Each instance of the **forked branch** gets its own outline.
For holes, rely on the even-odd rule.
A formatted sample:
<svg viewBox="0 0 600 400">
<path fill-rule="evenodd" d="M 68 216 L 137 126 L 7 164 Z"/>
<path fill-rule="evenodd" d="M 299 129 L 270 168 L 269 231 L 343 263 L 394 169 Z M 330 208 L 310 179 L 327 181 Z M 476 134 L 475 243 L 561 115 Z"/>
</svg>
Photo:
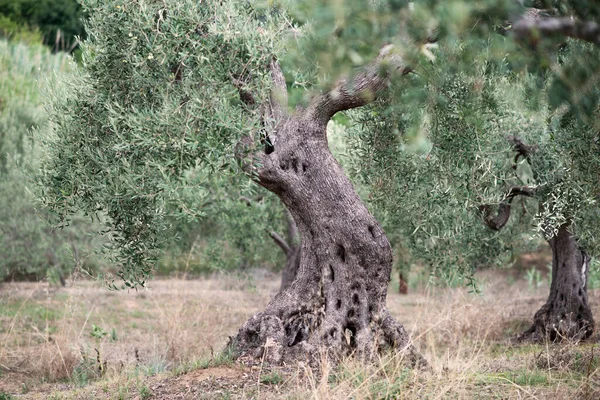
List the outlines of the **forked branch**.
<svg viewBox="0 0 600 400">
<path fill-rule="evenodd" d="M 513 135 L 509 135 L 508 138 L 509 142 L 513 145 L 513 149 L 516 153 L 514 161 L 513 169 L 516 169 L 517 164 L 519 160 L 519 158 L 523 158 L 527 161 L 530 166 L 531 164 L 531 155 L 538 149 L 538 145 L 528 145 L 523 142 L 519 137 Z"/>
<path fill-rule="evenodd" d="M 506 193 L 503 201 L 499 204 L 496 216 L 492 214 L 492 205 L 483 205 L 479 207 L 480 210 L 483 214 L 484 221 L 489 228 L 493 230 L 499 230 L 503 228 L 510 218 L 511 206 L 513 199 L 518 196 L 534 197 L 535 193 L 535 189 L 530 187 L 522 186 L 514 186 Z"/>
</svg>

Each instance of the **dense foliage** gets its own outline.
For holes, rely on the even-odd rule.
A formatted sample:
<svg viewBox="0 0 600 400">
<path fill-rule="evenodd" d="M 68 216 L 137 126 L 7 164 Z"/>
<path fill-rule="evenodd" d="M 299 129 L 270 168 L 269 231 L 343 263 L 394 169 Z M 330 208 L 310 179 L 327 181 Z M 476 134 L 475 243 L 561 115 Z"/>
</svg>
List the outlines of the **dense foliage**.
<svg viewBox="0 0 600 400">
<path fill-rule="evenodd" d="M 598 196 L 600 192 L 598 133 L 598 86 L 596 82 L 600 53 L 597 46 L 558 35 L 533 43 L 522 40 L 492 19 L 493 12 L 486 12 L 489 21 L 474 19 L 481 14 L 478 5 L 426 3 L 416 5 L 412 13 L 421 17 L 406 19 L 435 27 L 437 44 L 420 48 L 429 61 L 419 63 L 411 82 L 404 79 L 391 88 L 389 99 L 352 115 L 356 122 L 351 149 L 354 173 L 372 188 L 375 208 L 383 215 L 387 231 L 400 237 L 416 259 L 431 265 L 438 274 L 449 278 L 456 274 L 468 277 L 476 267 L 505 263 L 519 251 L 534 247 L 542 238 L 550 239 L 562 224 L 569 224 L 587 253 L 598 254 L 600 247 Z M 512 216 L 504 229 L 495 232 L 485 225 L 482 207 L 494 208 L 508 202 L 508 193 L 512 187 L 528 187 L 535 191 L 533 198 L 517 197 L 512 200 Z M 564 2 L 555 15 L 581 15 L 592 21 L 595 15 L 589 2 Z M 531 157 L 515 159 L 516 153 L 511 135 L 536 148 Z M 459 9 L 463 19 L 462 26 L 451 22 Z M 580 7 L 587 3 L 587 12 Z"/>
<path fill-rule="evenodd" d="M 116 260 L 122 267 L 118 275 L 131 286 L 144 283 L 159 253 L 158 249 L 168 240 L 172 218 L 195 220 L 202 215 L 207 197 L 206 182 L 207 176 L 222 175 L 238 168 L 233 162 L 234 146 L 241 137 L 257 131 L 258 113 L 246 110 L 242 105 L 232 77 L 263 98 L 269 86 L 266 66 L 278 50 L 279 31 L 269 28 L 277 21 L 277 15 L 261 13 L 237 2 L 200 2 L 189 0 L 185 1 L 127 3 L 118 1 L 84 1 L 91 16 L 87 27 L 89 35 L 83 46 L 83 72 L 70 78 L 68 92 L 55 99 L 51 117 L 56 128 L 45 140 L 49 156 L 44 164 L 43 181 L 45 202 L 60 216 L 68 215 L 79 208 L 92 217 L 99 213 L 106 215 L 105 223 L 111 237 Z"/>
<path fill-rule="evenodd" d="M 83 46 L 83 71 L 71 77 L 69 90 L 54 99 L 52 117 L 55 128 L 45 140 L 48 152 L 41 181 L 44 202 L 61 218 L 81 209 L 90 216 L 103 215 L 123 281 L 132 286 L 144 283 L 161 248 L 173 234 L 174 220 L 195 221 L 204 214 L 218 215 L 211 207 L 211 187 L 219 187 L 240 169 L 231 162 L 240 138 L 261 134 L 260 109 L 247 106 L 265 98 L 269 89 L 268 62 L 276 56 L 284 67 L 293 103 L 305 104 L 310 91 L 294 91 L 298 88 L 323 89 L 341 75 L 371 62 L 383 46 L 391 43 L 413 73 L 400 77 L 381 100 L 368 109 L 335 118 L 352 130 L 353 174 L 368 186 L 371 198 L 392 239 L 401 241 L 442 275 L 457 274 L 468 277 L 475 266 L 504 262 L 517 251 L 540 243 L 530 239 L 536 231 L 547 238 L 568 220 L 589 252 L 597 252 L 598 139 L 597 47 L 558 35 L 547 37 L 517 35 L 510 25 L 532 3 L 511 1 L 344 1 L 270 2 L 268 7 L 259 2 L 136 1 L 84 1 L 91 18 L 87 26 L 89 37 Z M 491 231 L 483 224 L 482 207 L 495 207 L 506 201 L 507 190 L 517 185 L 535 188 L 534 198 L 513 200 L 513 216 L 503 231 Z M 550 15 L 597 19 L 597 7 L 590 2 L 574 1 L 540 3 Z M 537 148 L 530 160 L 522 158 L 514 165 L 515 152 L 509 134 Z M 238 186 L 214 197 L 239 199 L 249 186 Z M 252 93 L 256 99 L 240 101 L 240 94 Z M 235 245 L 246 252 L 248 244 Z"/>
</svg>

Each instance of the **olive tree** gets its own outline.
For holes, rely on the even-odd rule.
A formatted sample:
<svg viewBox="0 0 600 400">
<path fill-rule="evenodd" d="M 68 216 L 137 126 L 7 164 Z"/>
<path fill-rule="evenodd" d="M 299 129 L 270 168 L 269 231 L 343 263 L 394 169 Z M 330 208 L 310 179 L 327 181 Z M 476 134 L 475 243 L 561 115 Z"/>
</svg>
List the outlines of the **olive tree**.
<svg viewBox="0 0 600 400">
<path fill-rule="evenodd" d="M 83 73 L 70 78 L 71 92 L 55 100 L 52 122 L 55 128 L 45 139 L 48 151 L 42 173 L 43 200 L 61 217 L 79 209 L 90 215 L 103 211 L 115 251 L 115 260 L 122 266 L 118 274 L 130 288 L 145 283 L 162 242 L 168 213 L 193 211 L 194 203 L 181 207 L 183 189 L 188 200 L 191 194 L 183 173 L 201 163 L 219 173 L 220 167 L 238 168 L 227 161 L 235 155 L 246 175 L 278 196 L 292 215 L 302 240 L 300 263 L 295 281 L 272 300 L 265 310 L 249 319 L 233 341 L 239 353 L 258 357 L 268 347 L 268 360 L 275 362 L 316 354 L 325 345 L 334 356 L 356 351 L 368 358 L 381 348 L 409 346 L 408 335 L 386 308 L 385 301 L 392 261 L 392 250 L 382 228 L 365 206 L 327 146 L 327 124 L 336 113 L 367 104 L 387 85 L 390 73 L 405 70 L 400 56 L 385 46 L 377 60 L 356 75 L 341 77 L 331 89 L 311 94 L 308 103 L 291 111 L 287 108 L 287 82 L 277 61 L 291 26 L 283 10 L 234 1 L 200 2 L 190 1 L 144 2 L 88 1 L 83 4 L 89 9 L 88 38 L 83 45 Z"/>
<path fill-rule="evenodd" d="M 323 1 L 288 5 L 300 27 L 293 22 L 280 4 L 230 1 L 139 1 L 131 2 L 88 0 L 83 3 L 89 11 L 88 38 L 83 44 L 83 71 L 71 79 L 71 91 L 53 101 L 53 129 L 44 140 L 48 148 L 40 179 L 45 203 L 62 219 L 80 208 L 88 214 L 103 213 L 115 260 L 121 266 L 118 275 L 129 288 L 145 284 L 168 229 L 168 217 L 179 214 L 193 217 L 204 201 L 201 182 L 190 184 L 184 172 L 201 165 L 217 175 L 224 167 L 246 174 L 251 180 L 278 196 L 292 216 L 301 238 L 298 270 L 295 280 L 272 300 L 263 311 L 251 317 L 231 340 L 237 354 L 277 362 L 316 357 L 324 347 L 332 357 L 355 353 L 367 358 L 386 348 L 406 348 L 416 361 L 406 330 L 390 314 L 385 303 L 392 264 L 392 249 L 383 229 L 365 205 L 331 151 L 326 126 L 342 112 L 365 107 L 377 101 L 401 105 L 403 88 L 409 96 L 420 96 L 430 64 L 434 42 L 444 40 L 451 54 L 457 54 L 453 30 L 486 34 L 497 18 L 508 18 L 508 11 L 523 12 L 515 2 L 490 2 L 467 9 L 439 2 L 437 10 L 448 17 L 447 29 L 439 29 L 423 15 L 434 2 L 410 4 L 400 1 L 348 1 L 336 6 Z M 396 129 L 381 118 L 381 122 L 366 128 L 376 132 Z M 413 110 L 423 107 L 414 97 Z M 318 11 L 310 16 L 308 4 Z M 455 65 L 446 75 L 460 70 Z"/>
</svg>

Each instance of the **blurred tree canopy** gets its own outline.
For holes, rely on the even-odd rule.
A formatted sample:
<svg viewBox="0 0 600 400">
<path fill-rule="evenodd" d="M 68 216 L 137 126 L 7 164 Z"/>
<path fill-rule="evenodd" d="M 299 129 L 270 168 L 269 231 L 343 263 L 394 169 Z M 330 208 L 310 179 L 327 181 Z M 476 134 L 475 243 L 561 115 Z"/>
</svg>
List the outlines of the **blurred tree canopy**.
<svg viewBox="0 0 600 400">
<path fill-rule="evenodd" d="M 85 16 L 82 6 L 75 0 L 0 0 L 0 35 L 4 37 L 22 37 L 31 31 L 38 32 L 44 44 L 48 45 L 55 51 L 70 51 L 76 43 L 76 37 L 85 38 L 85 32 L 82 20 Z"/>
</svg>

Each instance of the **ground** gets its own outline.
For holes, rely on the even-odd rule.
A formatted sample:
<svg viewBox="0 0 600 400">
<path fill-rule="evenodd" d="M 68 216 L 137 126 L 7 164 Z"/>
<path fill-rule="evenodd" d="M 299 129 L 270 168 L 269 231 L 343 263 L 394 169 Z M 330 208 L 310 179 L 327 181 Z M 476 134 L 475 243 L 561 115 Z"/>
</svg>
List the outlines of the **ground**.
<svg viewBox="0 0 600 400">
<path fill-rule="evenodd" d="M 230 276 L 199 280 L 165 279 L 150 281 L 147 291 L 111 292 L 97 282 L 72 280 L 66 288 L 51 287 L 46 283 L 11 283 L 0 286 L 0 400 L 9 398 L 38 399 L 263 399 L 289 398 L 342 399 L 419 398 L 514 399 L 600 398 L 600 349 L 594 340 L 583 345 L 568 343 L 557 345 L 517 345 L 511 340 L 519 332 L 527 328 L 534 313 L 545 301 L 549 284 L 542 274 L 527 274 L 522 270 L 514 269 L 500 272 L 488 271 L 478 275 L 483 291 L 481 295 L 468 293 L 464 288 L 444 288 L 427 285 L 426 280 L 413 277 L 408 295 L 397 295 L 397 287 L 390 287 L 387 305 L 395 317 L 403 323 L 430 364 L 425 370 L 413 370 L 405 367 L 399 354 L 384 355 L 375 364 L 366 366 L 349 358 L 335 369 L 324 363 L 317 371 L 303 364 L 280 367 L 234 363 L 222 349 L 227 341 L 249 316 L 263 308 L 279 287 L 278 275 L 261 272 L 243 277 Z M 590 292 L 590 302 L 596 317 L 600 309 L 600 290 Z"/>
</svg>

